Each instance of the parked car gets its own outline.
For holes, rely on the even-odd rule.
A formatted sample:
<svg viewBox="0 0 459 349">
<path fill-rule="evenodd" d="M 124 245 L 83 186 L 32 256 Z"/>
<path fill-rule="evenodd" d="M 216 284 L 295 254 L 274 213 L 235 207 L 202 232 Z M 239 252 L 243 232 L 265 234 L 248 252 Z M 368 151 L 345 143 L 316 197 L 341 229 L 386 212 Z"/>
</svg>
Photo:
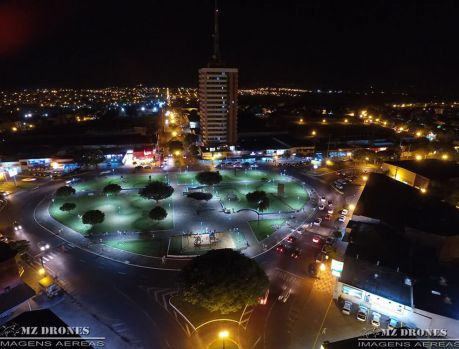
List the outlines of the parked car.
<svg viewBox="0 0 459 349">
<path fill-rule="evenodd" d="M 344 223 L 346 219 L 346 216 L 342 215 L 338 218 L 338 220 L 339 222 Z"/>
<path fill-rule="evenodd" d="M 325 208 L 324 204 L 320 204 L 318 207 L 318 209 L 322 211 L 322 210 L 326 209 Z"/>
<path fill-rule="evenodd" d="M 285 249 L 285 246 L 283 245 L 278 245 L 276 248 L 276 252 L 280 253 L 284 253 Z"/>
<path fill-rule="evenodd" d="M 299 256 L 301 251 L 299 250 L 301 249 L 296 248 L 292 251 L 291 256 L 292 258 L 297 259 L 298 259 Z"/>
<path fill-rule="evenodd" d="M 326 197 L 324 196 L 323 195 L 320 199 L 320 203 L 325 204 L 326 202 Z"/>
<path fill-rule="evenodd" d="M 398 320 L 394 319 L 395 318 L 390 318 L 388 326 L 388 329 L 392 330 L 397 328 L 398 326 Z"/>
<path fill-rule="evenodd" d="M 368 308 L 364 307 L 365 306 L 360 306 L 356 316 L 357 320 L 364 322 L 367 320 L 368 316 Z"/>
<path fill-rule="evenodd" d="M 14 231 L 17 231 L 22 229 L 22 225 L 18 224 L 20 223 L 16 221 L 13 222 L 13 227 Z"/>
<path fill-rule="evenodd" d="M 322 218 L 316 218 L 313 223 L 313 225 L 320 226 L 322 222 Z"/>
<path fill-rule="evenodd" d="M 372 325 L 376 327 L 380 327 L 380 324 L 381 314 L 377 313 L 378 312 L 373 312 L 371 322 Z"/>
<path fill-rule="evenodd" d="M 350 315 L 351 314 L 352 302 L 345 300 L 342 309 L 342 313 L 346 315 Z"/>
<path fill-rule="evenodd" d="M 348 210 L 346 209 L 342 209 L 340 213 L 341 215 L 345 215 L 345 217 L 348 213 Z"/>
<path fill-rule="evenodd" d="M 51 246 L 47 243 L 43 241 L 39 241 L 41 242 L 37 242 L 39 243 L 37 244 L 40 250 L 40 251 L 44 251 L 49 249 L 50 247 Z"/>
<path fill-rule="evenodd" d="M 288 235 L 287 242 L 292 243 L 297 239 L 292 235 L 290 235 L 289 237 Z"/>
<path fill-rule="evenodd" d="M 332 207 L 329 207 L 327 213 L 330 215 L 332 215 L 334 211 Z"/>
</svg>

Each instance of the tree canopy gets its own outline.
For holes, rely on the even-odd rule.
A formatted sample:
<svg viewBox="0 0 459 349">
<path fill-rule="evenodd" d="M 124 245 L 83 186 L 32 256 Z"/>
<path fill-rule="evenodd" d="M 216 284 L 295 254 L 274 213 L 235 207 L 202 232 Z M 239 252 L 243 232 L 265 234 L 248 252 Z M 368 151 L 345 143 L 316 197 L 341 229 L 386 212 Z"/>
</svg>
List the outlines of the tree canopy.
<svg viewBox="0 0 459 349">
<path fill-rule="evenodd" d="M 223 179 L 221 175 L 217 170 L 217 172 L 209 171 L 204 171 L 206 172 L 201 172 L 196 175 L 196 179 L 199 183 L 210 186 L 220 183 Z"/>
<path fill-rule="evenodd" d="M 191 198 L 199 201 L 206 200 L 204 201 L 208 201 L 214 196 L 210 193 L 200 192 L 192 192 L 186 195 L 188 196 L 186 197 Z"/>
<path fill-rule="evenodd" d="M 260 200 L 257 205 L 257 209 L 261 212 L 263 212 L 268 209 L 270 205 L 270 201 L 268 197 L 266 196 Z"/>
<path fill-rule="evenodd" d="M 203 255 L 194 258 L 184 267 L 180 273 L 179 282 L 179 293 L 183 300 L 192 304 L 197 304 L 212 312 L 219 312 L 222 314 L 227 314 L 241 309 L 247 305 L 253 305 L 258 303 L 258 298 L 264 294 L 269 286 L 269 280 L 263 269 L 253 260 L 232 249 L 220 249 L 216 250 L 212 250 Z"/>
<path fill-rule="evenodd" d="M 30 247 L 30 242 L 26 240 L 18 240 L 14 241 L 10 241 L 8 245 L 20 255 L 27 253 Z"/>
<path fill-rule="evenodd" d="M 139 191 L 139 193 L 143 198 L 156 200 L 154 201 L 158 202 L 164 199 L 170 197 L 173 193 L 174 191 L 173 187 L 163 182 L 159 181 L 152 181 Z"/>
<path fill-rule="evenodd" d="M 156 206 L 149 212 L 149 216 L 152 220 L 156 220 L 158 221 L 162 220 L 166 218 L 168 214 L 164 208 L 160 206 Z"/>
<path fill-rule="evenodd" d="M 102 211 L 98 210 L 90 210 L 85 213 L 84 213 L 82 217 L 82 221 L 84 224 L 88 224 L 92 225 L 99 224 L 103 222 L 105 218 L 105 214 Z"/>
<path fill-rule="evenodd" d="M 109 183 L 111 184 L 106 185 L 103 189 L 104 194 L 118 194 L 122 189 L 123 188 L 119 185 L 114 183 Z"/>
<path fill-rule="evenodd" d="M 257 204 L 262 200 L 267 197 L 267 195 L 265 191 L 253 191 L 255 192 L 250 192 L 246 194 L 246 198 L 248 202 L 255 203 Z"/>
<path fill-rule="evenodd" d="M 75 194 L 76 191 L 73 187 L 69 186 L 63 186 L 59 188 L 58 188 L 55 194 L 58 197 L 67 197 L 72 195 Z"/>
<path fill-rule="evenodd" d="M 93 149 L 89 150 L 86 150 L 76 155 L 76 162 L 81 165 L 86 167 L 91 166 L 99 166 L 97 165 L 105 160 L 105 158 L 102 151 L 99 149 Z"/>
<path fill-rule="evenodd" d="M 183 143 L 181 141 L 175 140 L 173 140 L 168 142 L 168 148 L 170 152 L 181 151 L 183 150 Z"/>
<path fill-rule="evenodd" d="M 68 212 L 74 210 L 76 208 L 76 204 L 74 203 L 67 202 L 63 204 L 62 204 L 59 209 L 64 212 Z"/>
</svg>

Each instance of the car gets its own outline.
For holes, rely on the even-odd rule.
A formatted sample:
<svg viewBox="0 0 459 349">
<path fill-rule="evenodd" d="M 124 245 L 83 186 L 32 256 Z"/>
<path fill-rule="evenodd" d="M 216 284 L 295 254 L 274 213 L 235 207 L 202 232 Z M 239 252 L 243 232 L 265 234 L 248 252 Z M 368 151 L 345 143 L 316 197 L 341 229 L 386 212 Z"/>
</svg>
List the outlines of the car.
<svg viewBox="0 0 459 349">
<path fill-rule="evenodd" d="M 300 249 L 297 248 L 293 250 L 291 254 L 291 257 L 295 259 L 299 259 L 298 258 L 301 252 Z"/>
<path fill-rule="evenodd" d="M 47 243 L 43 241 L 39 241 L 41 242 L 37 242 L 39 243 L 37 244 L 40 250 L 40 251 L 44 251 L 49 249 L 50 247 L 51 246 Z"/>
<path fill-rule="evenodd" d="M 321 237 L 320 237 L 316 235 L 315 236 L 314 235 L 312 239 L 313 243 L 314 243 L 318 244 L 321 240 Z"/>
<path fill-rule="evenodd" d="M 327 211 L 329 215 L 333 214 L 334 211 L 332 207 L 329 207 L 328 211 Z"/>
<path fill-rule="evenodd" d="M 344 188 L 343 185 L 336 183 L 335 182 L 335 187 L 340 190 L 342 190 Z"/>
<path fill-rule="evenodd" d="M 21 225 L 16 221 L 13 222 L 13 227 L 14 231 L 17 231 L 22 230 L 22 225 Z"/>
<path fill-rule="evenodd" d="M 278 296 L 278 300 L 284 303 L 286 303 L 291 294 L 291 288 L 285 288 L 283 292 Z"/>
<path fill-rule="evenodd" d="M 147 165 L 142 168 L 146 169 L 152 169 L 152 167 L 148 165 Z"/>
<path fill-rule="evenodd" d="M 313 225 L 320 226 L 322 222 L 322 218 L 316 218 L 313 223 Z"/>
<path fill-rule="evenodd" d="M 289 237 L 288 235 L 287 242 L 292 243 L 297 239 L 292 235 L 290 235 Z"/>
<path fill-rule="evenodd" d="M 372 325 L 376 327 L 380 327 L 380 324 L 381 314 L 377 313 L 378 312 L 373 312 L 371 322 Z"/>
<path fill-rule="evenodd" d="M 280 253 L 284 253 L 285 249 L 285 246 L 283 245 L 278 245 L 276 248 L 276 252 Z"/>
<path fill-rule="evenodd" d="M 330 214 L 326 214 L 328 215 L 324 216 L 324 220 L 329 221 L 331 220 L 331 215 Z"/>
<path fill-rule="evenodd" d="M 310 275 L 310 276 L 314 277 L 318 276 L 317 275 L 318 270 L 317 263 L 310 263 L 308 267 L 308 271 Z"/>
<path fill-rule="evenodd" d="M 342 209 L 340 212 L 341 215 L 345 215 L 345 217 L 348 213 L 348 210 L 346 209 Z"/>
<path fill-rule="evenodd" d="M 6 198 L 9 194 L 8 192 L 4 191 L 0 191 L 0 198 Z"/>
<path fill-rule="evenodd" d="M 395 318 L 390 318 L 388 326 L 388 329 L 392 330 L 396 329 L 398 324 L 398 320 L 394 319 Z"/>
<path fill-rule="evenodd" d="M 328 201 L 328 206 L 332 206 L 333 205 L 333 201 L 331 200 Z"/>
<path fill-rule="evenodd" d="M 325 208 L 324 204 L 320 204 L 318 207 L 319 210 L 324 210 Z"/>
<path fill-rule="evenodd" d="M 345 300 L 342 309 L 342 313 L 346 315 L 350 315 L 351 313 L 352 306 L 352 302 Z"/>
<path fill-rule="evenodd" d="M 331 237 L 327 237 L 325 241 L 325 244 L 328 245 L 333 245 L 335 242 L 335 238 Z"/>
<path fill-rule="evenodd" d="M 326 199 L 325 196 L 323 196 L 320 198 L 320 202 L 324 204 L 326 203 Z"/>
<path fill-rule="evenodd" d="M 368 308 L 364 307 L 365 306 L 360 306 L 356 316 L 357 320 L 364 322 L 367 321 L 368 313 Z"/>
<path fill-rule="evenodd" d="M 340 215 L 340 217 L 338 219 L 339 222 L 344 223 L 346 219 L 346 216 L 342 215 Z"/>
<path fill-rule="evenodd" d="M 327 258 L 326 254 L 322 253 L 324 252 L 320 252 L 316 254 L 315 258 L 315 262 L 317 263 L 321 263 L 325 262 Z"/>
<path fill-rule="evenodd" d="M 259 304 L 262 305 L 266 305 L 267 303 L 268 298 L 269 294 L 269 289 L 267 289 L 266 294 L 265 292 L 264 296 L 260 297 L 259 300 Z"/>
</svg>

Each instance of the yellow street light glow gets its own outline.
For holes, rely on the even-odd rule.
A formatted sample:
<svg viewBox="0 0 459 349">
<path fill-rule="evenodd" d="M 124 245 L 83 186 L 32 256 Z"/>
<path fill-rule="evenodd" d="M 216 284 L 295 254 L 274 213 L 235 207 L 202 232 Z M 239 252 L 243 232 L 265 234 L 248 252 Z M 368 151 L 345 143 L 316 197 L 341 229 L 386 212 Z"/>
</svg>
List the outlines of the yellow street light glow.
<svg viewBox="0 0 459 349">
<path fill-rule="evenodd" d="M 426 193 L 427 190 L 425 188 L 422 188 L 420 189 L 421 193 L 424 193 L 422 194 Z"/>
<path fill-rule="evenodd" d="M 365 175 L 361 178 L 365 181 L 369 180 L 368 179 L 368 176 Z"/>
<path fill-rule="evenodd" d="M 350 209 L 348 210 L 354 210 L 355 209 L 355 205 L 353 204 L 349 204 L 348 208 Z"/>
<path fill-rule="evenodd" d="M 316 135 L 316 131 L 314 129 L 311 133 L 312 136 L 315 136 Z"/>
<path fill-rule="evenodd" d="M 421 137 L 422 136 L 422 132 L 418 131 L 417 130 L 416 135 L 417 137 Z"/>
<path fill-rule="evenodd" d="M 38 271 L 39 275 L 44 275 L 45 273 L 45 269 L 44 268 L 40 268 Z"/>
<path fill-rule="evenodd" d="M 300 118 L 299 122 L 302 123 L 303 123 L 304 119 L 303 121 L 303 118 Z"/>
<path fill-rule="evenodd" d="M 177 132 L 175 131 L 173 131 L 172 134 L 173 137 L 176 137 L 177 136 Z"/>
<path fill-rule="evenodd" d="M 320 267 L 320 271 L 325 271 L 326 268 L 324 263 L 321 263 Z"/>
<path fill-rule="evenodd" d="M 416 156 L 415 154 L 415 159 L 418 161 L 422 160 L 422 156 L 418 154 Z"/>
<path fill-rule="evenodd" d="M 218 335 L 220 339 L 224 339 L 229 337 L 229 331 L 225 330 L 223 330 L 219 332 Z"/>
<path fill-rule="evenodd" d="M 365 157 L 365 160 L 368 161 L 369 161 L 369 157 Z"/>
<path fill-rule="evenodd" d="M 387 125 L 387 121 L 384 121 L 383 124 L 385 127 Z"/>
<path fill-rule="evenodd" d="M 334 164 L 333 163 L 331 160 L 326 160 L 326 165 L 330 166 Z"/>
<path fill-rule="evenodd" d="M 344 123 L 348 123 L 348 119 L 344 119 Z"/>
<path fill-rule="evenodd" d="M 12 131 L 15 132 L 18 130 L 17 127 L 12 127 Z"/>
<path fill-rule="evenodd" d="M 322 123 L 326 123 L 327 122 L 326 119 L 322 119 Z"/>
<path fill-rule="evenodd" d="M 178 150 L 177 150 L 173 153 L 177 156 L 180 155 L 181 152 Z"/>
<path fill-rule="evenodd" d="M 443 160 L 447 160 L 449 156 L 447 155 L 449 154 L 443 154 L 442 157 Z"/>
<path fill-rule="evenodd" d="M 351 158 L 352 154 L 351 152 L 347 152 L 346 154 L 349 158 L 350 156 Z"/>
</svg>

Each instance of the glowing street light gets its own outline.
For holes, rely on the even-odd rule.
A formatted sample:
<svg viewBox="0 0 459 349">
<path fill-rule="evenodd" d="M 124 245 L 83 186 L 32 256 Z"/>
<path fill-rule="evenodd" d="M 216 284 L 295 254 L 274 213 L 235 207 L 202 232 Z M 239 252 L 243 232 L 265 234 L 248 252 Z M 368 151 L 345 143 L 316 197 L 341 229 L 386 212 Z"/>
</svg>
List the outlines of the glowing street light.
<svg viewBox="0 0 459 349">
<path fill-rule="evenodd" d="M 442 157 L 443 160 L 447 160 L 449 158 L 448 154 L 443 154 Z"/>
<path fill-rule="evenodd" d="M 364 175 L 362 178 L 364 182 L 365 180 L 365 183 L 368 179 L 368 176 Z"/>
<path fill-rule="evenodd" d="M 416 156 L 415 154 L 415 159 L 418 161 L 422 160 L 422 156 L 418 154 Z"/>
<path fill-rule="evenodd" d="M 173 153 L 177 156 L 181 155 L 180 154 L 180 150 L 177 150 Z"/>
<path fill-rule="evenodd" d="M 354 210 L 355 209 L 355 205 L 353 204 L 349 204 L 348 208 L 350 209 L 348 210 Z"/>
<path fill-rule="evenodd" d="M 222 340 L 222 348 L 225 349 L 225 339 L 229 337 L 229 331 L 225 330 L 223 330 L 218 333 L 219 338 Z"/>
<path fill-rule="evenodd" d="M 38 272 L 39 275 L 44 275 L 45 274 L 45 270 L 43 267 L 39 269 Z"/>
<path fill-rule="evenodd" d="M 324 263 L 321 263 L 320 267 L 320 271 L 323 271 L 321 272 L 325 271 L 326 268 Z"/>
<path fill-rule="evenodd" d="M 177 136 L 177 132 L 175 131 L 173 131 L 172 134 L 173 137 L 176 137 Z"/>
<path fill-rule="evenodd" d="M 322 119 L 322 123 L 326 124 L 325 123 L 327 122 L 326 119 Z"/>
<path fill-rule="evenodd" d="M 416 134 L 417 137 L 421 137 L 422 136 L 422 132 L 421 131 L 417 131 Z"/>
<path fill-rule="evenodd" d="M 425 194 L 427 191 L 425 188 L 422 188 L 420 189 L 421 193 Z"/>
<path fill-rule="evenodd" d="M 333 163 L 331 160 L 326 160 L 326 165 L 330 166 L 334 164 Z"/>
<path fill-rule="evenodd" d="M 316 131 L 314 129 L 311 133 L 312 136 L 315 136 L 316 135 Z"/>
<path fill-rule="evenodd" d="M 344 123 L 348 123 L 348 119 L 344 119 Z"/>
</svg>

